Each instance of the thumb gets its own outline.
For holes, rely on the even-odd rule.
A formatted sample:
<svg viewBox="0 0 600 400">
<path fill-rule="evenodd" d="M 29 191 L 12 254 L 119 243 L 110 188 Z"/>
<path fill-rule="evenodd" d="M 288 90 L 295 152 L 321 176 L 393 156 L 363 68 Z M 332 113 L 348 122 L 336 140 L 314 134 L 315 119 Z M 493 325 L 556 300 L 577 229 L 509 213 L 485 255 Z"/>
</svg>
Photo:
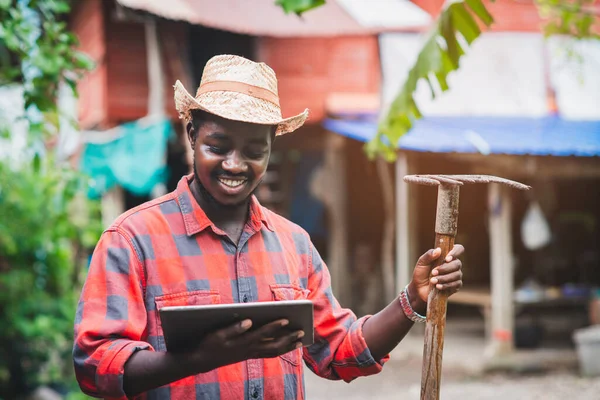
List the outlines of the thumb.
<svg viewBox="0 0 600 400">
<path fill-rule="evenodd" d="M 435 248 L 437 249 L 432 249 L 423 254 L 418 260 L 413 272 L 413 279 L 418 286 L 422 286 L 426 287 L 429 286 L 429 278 L 432 266 L 434 261 L 440 256 L 441 252 L 441 248 Z"/>
<path fill-rule="evenodd" d="M 435 260 L 439 257 L 441 253 L 441 249 L 439 248 L 435 248 L 437 249 L 432 249 L 423 254 L 418 260 L 417 263 L 416 267 L 430 267 Z"/>
</svg>

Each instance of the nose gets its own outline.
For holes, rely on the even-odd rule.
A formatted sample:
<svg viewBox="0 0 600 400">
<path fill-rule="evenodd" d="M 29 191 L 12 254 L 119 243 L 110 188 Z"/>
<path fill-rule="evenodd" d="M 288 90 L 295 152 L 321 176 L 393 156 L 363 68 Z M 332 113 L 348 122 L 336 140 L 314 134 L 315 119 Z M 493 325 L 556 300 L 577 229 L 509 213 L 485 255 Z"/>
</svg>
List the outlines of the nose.
<svg viewBox="0 0 600 400">
<path fill-rule="evenodd" d="M 248 167 L 239 151 L 234 151 L 222 162 L 222 167 L 224 171 L 233 175 L 247 173 Z"/>
</svg>

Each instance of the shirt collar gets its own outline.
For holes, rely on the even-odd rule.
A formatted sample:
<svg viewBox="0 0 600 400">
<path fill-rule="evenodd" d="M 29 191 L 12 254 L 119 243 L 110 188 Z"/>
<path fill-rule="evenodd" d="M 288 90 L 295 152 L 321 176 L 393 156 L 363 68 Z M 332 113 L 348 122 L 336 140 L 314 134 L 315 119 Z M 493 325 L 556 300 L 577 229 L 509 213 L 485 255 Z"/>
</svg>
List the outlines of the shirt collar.
<svg viewBox="0 0 600 400">
<path fill-rule="evenodd" d="M 215 226 L 192 195 L 191 190 L 189 186 L 193 179 L 193 174 L 188 175 L 183 176 L 179 182 L 175 193 L 183 218 L 187 235 L 191 236 L 200 232 L 209 227 L 214 231 L 222 234 L 222 230 Z M 269 221 L 266 210 L 263 209 L 256 197 L 252 195 L 250 201 L 250 211 L 248 220 L 245 229 L 249 228 L 256 232 L 260 231 L 263 225 L 269 230 L 274 232 L 273 224 Z"/>
</svg>

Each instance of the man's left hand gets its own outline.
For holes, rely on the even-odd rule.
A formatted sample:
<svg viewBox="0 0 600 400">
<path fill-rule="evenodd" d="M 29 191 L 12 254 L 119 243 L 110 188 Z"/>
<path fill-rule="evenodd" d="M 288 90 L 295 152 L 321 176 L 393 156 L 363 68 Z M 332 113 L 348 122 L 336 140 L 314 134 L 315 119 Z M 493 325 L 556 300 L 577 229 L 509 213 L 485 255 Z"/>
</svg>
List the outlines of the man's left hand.
<svg viewBox="0 0 600 400">
<path fill-rule="evenodd" d="M 433 264 L 439 257 L 441 253 L 441 249 L 432 249 L 428 251 L 420 257 L 415 267 L 412 280 L 409 285 L 408 290 L 410 299 L 420 300 L 424 306 L 427 304 L 429 293 L 433 285 L 439 290 L 443 291 L 450 295 L 457 292 L 462 286 L 462 264 L 459 258 L 464 254 L 464 248 L 461 244 L 456 244 L 446 257 L 444 263 L 432 270 Z"/>
</svg>

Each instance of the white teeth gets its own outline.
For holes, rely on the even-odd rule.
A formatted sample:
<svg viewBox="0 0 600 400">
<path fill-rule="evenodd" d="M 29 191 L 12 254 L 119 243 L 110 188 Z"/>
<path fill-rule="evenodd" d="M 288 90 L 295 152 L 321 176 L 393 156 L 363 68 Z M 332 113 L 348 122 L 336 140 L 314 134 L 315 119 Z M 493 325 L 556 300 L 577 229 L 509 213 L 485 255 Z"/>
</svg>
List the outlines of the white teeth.
<svg viewBox="0 0 600 400">
<path fill-rule="evenodd" d="M 245 183 L 246 180 L 237 180 L 221 179 L 220 177 L 219 181 L 225 185 L 233 188 L 237 187 L 244 183 Z"/>
</svg>

